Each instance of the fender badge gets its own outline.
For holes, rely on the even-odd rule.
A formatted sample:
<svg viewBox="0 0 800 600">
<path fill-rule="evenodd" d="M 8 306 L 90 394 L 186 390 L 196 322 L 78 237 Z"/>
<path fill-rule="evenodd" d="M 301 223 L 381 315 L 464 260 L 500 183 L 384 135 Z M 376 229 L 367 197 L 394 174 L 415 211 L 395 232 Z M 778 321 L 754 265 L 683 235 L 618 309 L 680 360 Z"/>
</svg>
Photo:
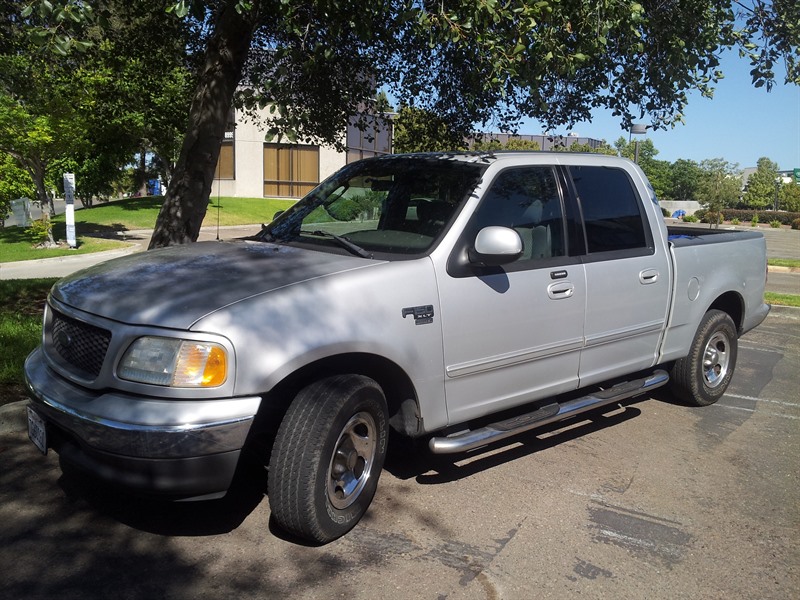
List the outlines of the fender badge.
<svg viewBox="0 0 800 600">
<path fill-rule="evenodd" d="M 404 319 L 409 315 L 413 315 L 416 325 L 429 324 L 433 322 L 434 310 L 433 305 L 426 305 L 424 306 L 410 307 L 402 309 L 402 315 Z"/>
</svg>

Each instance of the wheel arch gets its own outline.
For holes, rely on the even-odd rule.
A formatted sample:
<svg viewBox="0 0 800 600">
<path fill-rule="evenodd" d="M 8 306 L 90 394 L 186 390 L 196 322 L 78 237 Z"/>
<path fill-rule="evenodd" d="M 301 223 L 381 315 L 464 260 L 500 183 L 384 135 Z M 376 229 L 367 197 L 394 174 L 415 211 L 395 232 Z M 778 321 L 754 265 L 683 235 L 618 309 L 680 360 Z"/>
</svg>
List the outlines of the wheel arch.
<svg viewBox="0 0 800 600">
<path fill-rule="evenodd" d="M 390 424 L 393 429 L 405 435 L 413 437 L 418 436 L 423 430 L 416 389 L 407 373 L 396 363 L 384 357 L 369 353 L 353 352 L 328 356 L 306 364 L 293 371 L 274 386 L 266 395 L 262 407 L 272 421 L 277 423 L 299 391 L 313 382 L 336 375 L 347 374 L 361 375 L 373 379 L 382 389 L 386 399 Z"/>
<path fill-rule="evenodd" d="M 707 310 L 717 309 L 728 314 L 736 327 L 737 332 L 741 333 L 743 325 L 744 311 L 744 300 L 740 294 L 732 290 L 721 295 L 709 306 Z"/>
</svg>

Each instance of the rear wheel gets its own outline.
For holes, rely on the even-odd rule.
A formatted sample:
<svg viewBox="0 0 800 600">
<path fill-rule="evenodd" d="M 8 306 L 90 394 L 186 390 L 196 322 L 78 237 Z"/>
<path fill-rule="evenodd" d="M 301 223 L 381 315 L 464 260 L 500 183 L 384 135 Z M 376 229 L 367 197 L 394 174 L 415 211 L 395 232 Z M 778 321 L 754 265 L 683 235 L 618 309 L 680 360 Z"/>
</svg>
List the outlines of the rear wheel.
<svg viewBox="0 0 800 600">
<path fill-rule="evenodd" d="M 388 419 L 385 397 L 377 383 L 366 377 L 355 375 L 341 375 L 322 380 L 302 389 L 289 408 L 280 426 L 271 455 L 269 471 L 268 492 L 272 515 L 282 528 L 306 540 L 325 543 L 342 536 L 355 526 L 367 510 L 374 496 L 386 453 L 388 436 Z"/>
<path fill-rule="evenodd" d="M 687 356 L 677 361 L 672 369 L 670 385 L 673 392 L 679 399 L 696 406 L 705 406 L 715 403 L 725 392 L 734 372 L 738 350 L 738 339 L 735 325 L 728 314 L 718 310 L 710 310 L 703 317 Z"/>
</svg>

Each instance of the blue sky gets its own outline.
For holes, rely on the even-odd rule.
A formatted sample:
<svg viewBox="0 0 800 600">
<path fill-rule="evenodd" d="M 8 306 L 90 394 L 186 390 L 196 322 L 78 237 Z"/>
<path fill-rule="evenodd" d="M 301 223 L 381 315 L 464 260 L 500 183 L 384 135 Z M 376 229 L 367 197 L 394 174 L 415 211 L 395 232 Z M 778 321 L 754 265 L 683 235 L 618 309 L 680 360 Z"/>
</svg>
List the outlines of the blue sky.
<svg viewBox="0 0 800 600">
<path fill-rule="evenodd" d="M 720 65 L 726 77 L 717 85 L 713 100 L 704 98 L 698 93 L 690 94 L 687 108 L 684 114 L 685 124 L 677 124 L 673 130 L 649 131 L 646 137 L 652 140 L 659 152 L 656 158 L 673 162 L 680 158 L 698 161 L 709 158 L 722 158 L 743 168 L 755 166 L 758 158 L 765 156 L 778 163 L 780 169 L 800 168 L 800 86 L 783 84 L 784 69 L 782 63 L 776 70 L 780 80 L 768 94 L 764 88 L 756 89 L 751 84 L 749 61 L 739 58 L 737 53 L 728 52 Z M 582 136 L 608 140 L 611 144 L 622 135 L 627 137 L 609 111 L 595 111 L 593 122 L 580 123 L 571 129 Z M 537 121 L 526 121 L 518 132 L 524 134 L 537 134 L 543 131 Z M 569 133 L 567 129 L 554 131 L 559 134 Z M 645 136 L 633 136 L 643 140 Z"/>
</svg>

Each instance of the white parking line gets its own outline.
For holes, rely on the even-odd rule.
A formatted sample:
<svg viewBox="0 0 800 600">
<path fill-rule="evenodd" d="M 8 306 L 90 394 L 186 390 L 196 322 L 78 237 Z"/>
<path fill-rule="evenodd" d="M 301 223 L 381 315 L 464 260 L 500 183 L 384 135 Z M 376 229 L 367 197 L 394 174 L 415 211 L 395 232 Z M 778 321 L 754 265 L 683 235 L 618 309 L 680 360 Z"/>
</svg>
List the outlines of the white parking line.
<svg viewBox="0 0 800 600">
<path fill-rule="evenodd" d="M 794 420 L 800 419 L 800 417 L 796 416 L 779 413 L 772 412 L 768 411 L 757 411 L 762 415 L 772 416 Z M 756 412 L 756 409 L 725 405 L 715 404 L 711 406 L 715 406 L 721 408 L 730 409 L 744 411 L 754 413 Z"/>
<path fill-rule="evenodd" d="M 727 393 L 724 397 L 728 397 L 741 399 L 759 402 L 764 402 L 776 404 L 780 405 L 785 406 L 800 408 L 800 403 L 795 403 L 772 399 L 762 398 L 733 394 Z"/>
</svg>

